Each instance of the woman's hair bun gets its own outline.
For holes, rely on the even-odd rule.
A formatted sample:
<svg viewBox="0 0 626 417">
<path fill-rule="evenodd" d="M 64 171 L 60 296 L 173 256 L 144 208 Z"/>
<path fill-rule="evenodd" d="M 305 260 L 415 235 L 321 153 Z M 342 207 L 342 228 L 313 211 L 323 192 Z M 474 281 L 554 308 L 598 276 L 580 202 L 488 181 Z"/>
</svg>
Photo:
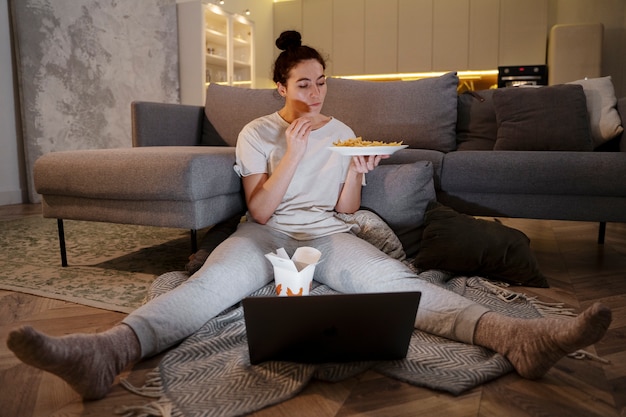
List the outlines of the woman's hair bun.
<svg viewBox="0 0 626 417">
<path fill-rule="evenodd" d="M 283 31 L 277 40 L 276 40 L 275 44 L 279 49 L 284 51 L 297 48 L 302 45 L 302 40 L 301 35 L 299 32 L 292 30 L 288 31 Z"/>
</svg>

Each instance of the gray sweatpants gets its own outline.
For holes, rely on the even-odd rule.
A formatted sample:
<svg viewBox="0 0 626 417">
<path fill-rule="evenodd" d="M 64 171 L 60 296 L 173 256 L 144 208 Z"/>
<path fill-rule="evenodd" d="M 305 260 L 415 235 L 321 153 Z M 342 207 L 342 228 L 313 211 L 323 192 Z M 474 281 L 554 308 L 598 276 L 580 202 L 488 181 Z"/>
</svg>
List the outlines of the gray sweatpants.
<svg viewBox="0 0 626 417">
<path fill-rule="evenodd" d="M 388 256 L 367 242 L 349 233 L 339 233 L 310 240 L 298 241 L 268 227 L 252 222 L 246 222 L 239 225 L 238 229 L 212 252 L 201 269 L 180 286 L 152 300 L 131 313 L 122 321 L 133 329 L 140 342 L 144 358 L 158 353 L 172 346 L 195 332 L 208 321 L 226 309 L 273 280 L 273 267 L 264 255 L 282 247 L 291 255 L 299 246 L 310 246 L 322 251 L 322 258 L 315 271 L 314 280 L 343 293 L 421 291 L 422 295 L 415 324 L 416 328 L 430 333 L 466 343 L 472 343 L 475 327 L 479 319 L 488 309 L 452 292 L 422 280 L 404 264 Z"/>
</svg>

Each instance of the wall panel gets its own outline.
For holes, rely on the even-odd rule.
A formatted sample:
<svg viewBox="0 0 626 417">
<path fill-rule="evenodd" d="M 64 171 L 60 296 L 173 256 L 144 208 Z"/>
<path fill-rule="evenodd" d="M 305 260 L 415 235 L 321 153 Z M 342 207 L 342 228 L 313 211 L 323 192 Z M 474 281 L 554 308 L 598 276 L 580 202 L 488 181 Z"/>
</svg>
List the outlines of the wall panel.
<svg viewBox="0 0 626 417">
<path fill-rule="evenodd" d="M 498 67 L 499 34 L 500 28 L 499 22 L 500 6 L 500 0 L 470 0 L 469 23 L 469 41 L 468 68 L 473 70 L 494 69 Z"/>
<path fill-rule="evenodd" d="M 548 31 L 548 4 L 546 0 L 500 0 L 500 26 L 499 65 L 505 66 L 546 64 L 546 51 Z"/>
<path fill-rule="evenodd" d="M 302 28 L 303 42 L 308 45 L 317 49 L 327 62 L 326 74 L 333 74 L 333 17 L 332 8 L 333 0 L 303 0 L 302 5 Z"/>
<path fill-rule="evenodd" d="M 398 71 L 402 73 L 432 71 L 433 44 L 433 0 L 398 0 Z"/>
<path fill-rule="evenodd" d="M 469 3 L 470 0 L 435 0 L 433 14 L 433 70 L 438 71 L 464 70 L 468 68 Z"/>
<path fill-rule="evenodd" d="M 365 0 L 341 0 L 339 1 L 333 1 L 333 64 L 334 74 L 339 75 L 363 74 L 365 70 Z"/>
<path fill-rule="evenodd" d="M 312 43 L 330 55 L 331 74 L 344 75 L 389 72 L 449 71 L 494 69 L 499 65 L 525 65 L 545 63 L 548 30 L 553 20 L 581 19 L 574 9 L 585 3 L 585 18 L 602 20 L 609 29 L 605 35 L 608 40 L 615 32 L 612 23 L 607 24 L 608 15 L 619 21 L 620 32 L 615 38 L 623 38 L 624 7 L 623 0 L 602 0 L 611 5 L 610 11 L 601 11 L 581 0 L 324 0 L 295 0 L 275 3 L 275 8 L 292 8 L 293 13 L 278 13 L 277 20 L 279 25 L 291 19 L 293 28 L 302 27 L 306 42 Z M 614 68 L 625 58 L 606 59 L 606 49 L 602 58 Z M 394 54 L 396 65 L 393 69 Z M 297 16 L 298 7 L 301 14 Z"/>
<path fill-rule="evenodd" d="M 274 34 L 273 38 L 275 41 L 284 30 L 296 30 L 302 33 L 302 1 L 288 1 L 284 2 L 273 3 L 273 28 Z M 274 47 L 274 57 L 277 57 L 280 52 L 277 48 Z"/>
<path fill-rule="evenodd" d="M 365 72 L 374 74 L 387 73 L 393 73 L 397 72 L 398 43 L 398 0 L 365 0 Z"/>
</svg>

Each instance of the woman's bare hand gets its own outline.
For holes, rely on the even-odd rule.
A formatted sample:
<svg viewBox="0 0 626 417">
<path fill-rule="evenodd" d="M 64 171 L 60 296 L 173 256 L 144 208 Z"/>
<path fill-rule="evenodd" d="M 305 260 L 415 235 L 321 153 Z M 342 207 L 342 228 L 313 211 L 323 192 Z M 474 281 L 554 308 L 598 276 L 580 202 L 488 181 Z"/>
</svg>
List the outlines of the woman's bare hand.
<svg viewBox="0 0 626 417">
<path fill-rule="evenodd" d="M 356 156 L 353 156 L 351 164 L 350 169 L 357 173 L 365 174 L 371 171 L 378 166 L 382 159 L 386 159 L 390 157 L 390 155 L 373 155 L 367 156 L 360 155 Z"/>
<path fill-rule="evenodd" d="M 304 156 L 308 142 L 309 135 L 312 129 L 312 120 L 307 117 L 300 117 L 302 118 L 295 119 L 286 130 L 287 152 L 289 154 L 298 161 Z"/>
</svg>

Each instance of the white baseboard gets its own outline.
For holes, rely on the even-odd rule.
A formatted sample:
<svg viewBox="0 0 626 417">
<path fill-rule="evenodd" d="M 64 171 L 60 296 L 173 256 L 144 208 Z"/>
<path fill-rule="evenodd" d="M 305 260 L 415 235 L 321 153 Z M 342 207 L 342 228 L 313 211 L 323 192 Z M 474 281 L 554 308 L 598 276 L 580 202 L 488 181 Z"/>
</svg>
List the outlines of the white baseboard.
<svg viewBox="0 0 626 417">
<path fill-rule="evenodd" d="M 6 205 L 21 204 L 28 203 L 29 201 L 28 194 L 26 190 L 10 190 L 8 191 L 0 191 L 0 206 Z"/>
</svg>

